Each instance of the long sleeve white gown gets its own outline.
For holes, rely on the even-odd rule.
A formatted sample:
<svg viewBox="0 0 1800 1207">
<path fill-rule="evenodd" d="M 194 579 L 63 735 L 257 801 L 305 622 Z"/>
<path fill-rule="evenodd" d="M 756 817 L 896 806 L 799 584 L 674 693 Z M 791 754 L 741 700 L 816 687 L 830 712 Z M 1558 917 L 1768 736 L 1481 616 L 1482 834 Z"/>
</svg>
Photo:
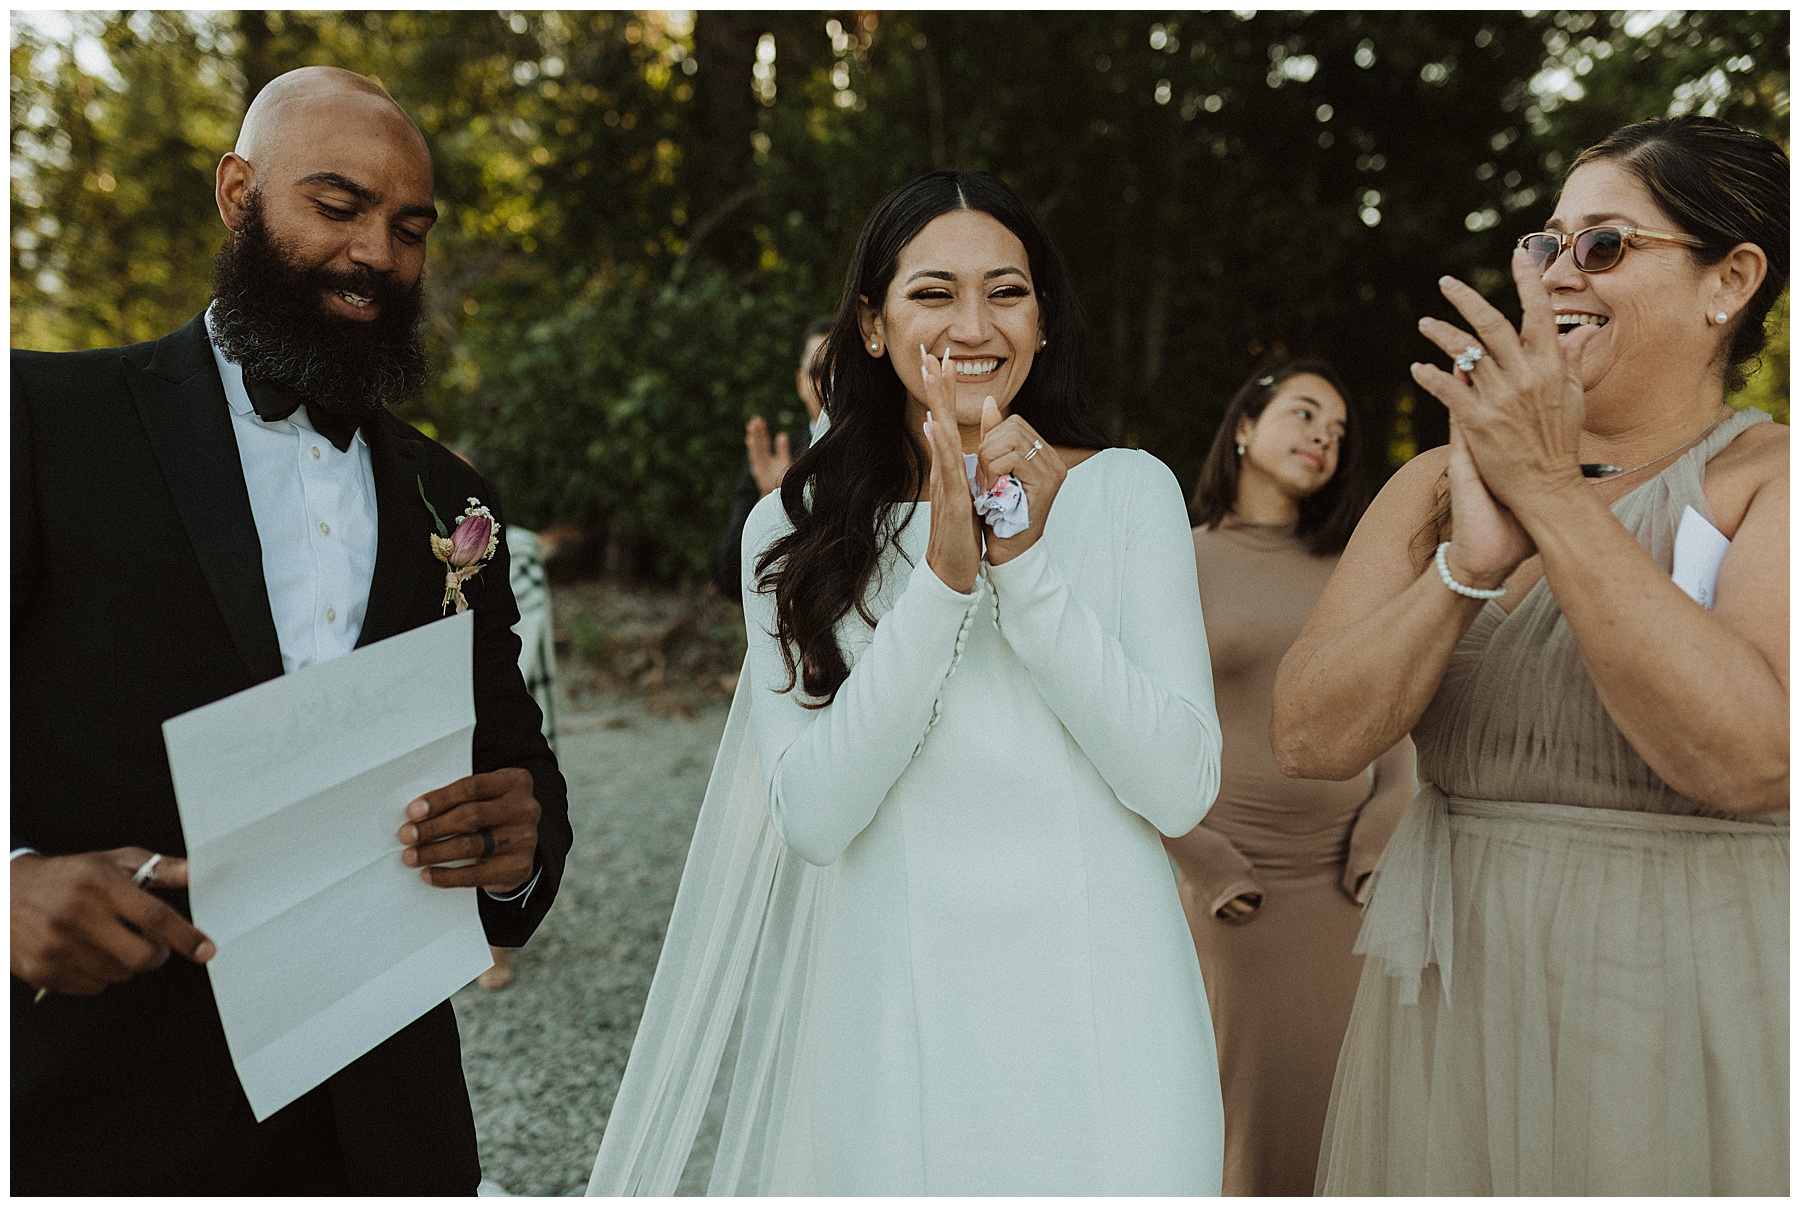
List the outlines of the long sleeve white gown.
<svg viewBox="0 0 1800 1207">
<path fill-rule="evenodd" d="M 1213 1038 L 1201 974 L 1158 832 L 1180 836 L 1200 821 L 1218 789 L 1220 741 L 1191 540 L 1179 484 L 1151 455 L 1114 448 L 1071 468 L 1041 540 L 1026 554 L 984 572 L 969 595 L 948 589 L 924 561 L 930 508 L 922 503 L 903 533 L 875 588 L 873 630 L 852 612 L 839 631 L 853 670 L 829 708 L 806 709 L 791 691 L 775 639 L 772 597 L 746 590 L 749 699 L 769 818 L 782 843 L 818 869 L 806 979 L 791 1047 L 795 1075 L 769 1133 L 769 1191 L 820 1194 L 1218 1194 L 1221 1180 L 1222 1112 Z M 753 510 L 744 535 L 746 581 L 761 550 L 789 527 L 776 495 Z"/>
</svg>

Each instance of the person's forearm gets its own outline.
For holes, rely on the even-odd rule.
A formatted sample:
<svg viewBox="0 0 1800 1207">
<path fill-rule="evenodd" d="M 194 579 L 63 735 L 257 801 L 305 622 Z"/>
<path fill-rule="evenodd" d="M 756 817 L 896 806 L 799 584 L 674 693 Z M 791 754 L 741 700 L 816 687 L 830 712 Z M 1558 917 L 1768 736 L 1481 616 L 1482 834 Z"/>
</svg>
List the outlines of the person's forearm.
<svg viewBox="0 0 1800 1207">
<path fill-rule="evenodd" d="M 1253 864 L 1226 835 L 1201 823 L 1184 836 L 1163 838 L 1164 846 L 1189 884 L 1207 914 L 1214 915 L 1229 901 L 1241 897 L 1253 897 L 1259 902 L 1264 890 Z"/>
<path fill-rule="evenodd" d="M 1784 684 L 1762 652 L 1682 591 L 1599 499 L 1589 494 L 1562 492 L 1535 499 L 1519 516 L 1538 544 L 1546 576 L 1610 718 L 1650 767 L 1678 792 L 1716 808 L 1747 814 L 1785 808 L 1788 802 L 1788 695 Z"/>
<path fill-rule="evenodd" d="M 1168 627 L 1164 641 L 1141 640 L 1135 657 L 1072 591 L 1043 548 L 1037 547 L 988 572 L 999 596 L 1000 629 L 1048 705 L 1125 806 L 1142 815 L 1166 835 L 1184 834 L 1200 821 L 1217 793 L 1221 741 L 1203 643 L 1203 625 L 1190 570 L 1180 578 L 1193 607 L 1181 614 L 1173 591 L 1158 590 L 1146 573 L 1132 580 L 1132 590 L 1160 604 L 1162 613 L 1180 619 Z M 1185 636 L 1193 649 L 1181 650 L 1176 641 Z M 1163 651 L 1160 660 L 1150 655 L 1151 646 Z"/>
<path fill-rule="evenodd" d="M 896 781 L 910 763 L 933 720 L 941 691 L 959 656 L 975 597 L 950 590 L 923 562 L 912 572 L 905 592 L 883 619 L 829 706 L 814 710 L 801 707 L 799 686 L 783 694 L 784 666 L 770 632 L 774 627 L 773 607 L 766 596 L 752 597 L 746 618 L 752 644 L 748 666 L 772 824 L 783 842 L 808 862 L 823 865 L 835 861 L 870 822 Z"/>
<path fill-rule="evenodd" d="M 1351 626 L 1298 641 L 1282 661 L 1275 682 L 1270 742 L 1283 773 L 1296 778 L 1343 780 L 1359 774 L 1413 728 L 1436 692 L 1453 651 L 1482 608 L 1484 602 L 1451 592 L 1430 563 L 1403 592 Z"/>
</svg>

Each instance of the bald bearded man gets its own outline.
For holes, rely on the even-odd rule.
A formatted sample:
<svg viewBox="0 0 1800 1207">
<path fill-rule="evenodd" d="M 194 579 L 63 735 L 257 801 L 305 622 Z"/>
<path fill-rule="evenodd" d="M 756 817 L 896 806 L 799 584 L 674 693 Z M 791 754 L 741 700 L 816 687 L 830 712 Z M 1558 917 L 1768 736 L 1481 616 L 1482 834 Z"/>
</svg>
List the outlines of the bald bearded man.
<svg viewBox="0 0 1800 1207">
<path fill-rule="evenodd" d="M 236 1078 L 204 967 L 214 945 L 187 920 L 185 848 L 160 728 L 164 719 L 440 617 L 445 569 L 430 551 L 433 522 L 420 493 L 451 522 L 474 496 L 499 514 L 492 488 L 461 461 L 385 410 L 418 387 L 426 367 L 417 336 L 426 241 L 436 215 L 430 154 L 413 121 L 372 80 L 334 68 L 306 68 L 271 81 L 248 110 L 237 146 L 217 166 L 216 203 L 229 234 L 215 264 L 214 303 L 179 331 L 151 343 L 70 354 L 12 353 L 13 786 L 11 816 L 12 1193 L 19 1194 L 473 1194 L 481 1177 L 454 1016 L 446 1002 L 259 1125 Z M 399 860 L 445 891 L 475 890 L 490 943 L 520 946 L 550 908 L 570 844 L 565 787 L 519 670 L 505 541 L 484 571 L 463 585 L 475 618 L 473 776 L 428 794 L 398 825 Z"/>
</svg>

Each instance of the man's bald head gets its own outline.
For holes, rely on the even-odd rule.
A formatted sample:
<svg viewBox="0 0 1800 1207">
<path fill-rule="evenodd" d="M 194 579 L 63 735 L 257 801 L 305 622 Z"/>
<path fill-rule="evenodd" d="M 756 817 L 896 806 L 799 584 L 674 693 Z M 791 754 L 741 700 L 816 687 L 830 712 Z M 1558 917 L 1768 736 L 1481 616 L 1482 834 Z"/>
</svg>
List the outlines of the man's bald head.
<svg viewBox="0 0 1800 1207">
<path fill-rule="evenodd" d="M 215 264 L 214 337 L 251 377 L 284 385 L 326 408 L 361 415 L 417 385 L 425 363 L 416 332 L 429 231 L 437 219 L 429 151 L 420 130 L 376 82 L 358 74 L 330 67 L 307 67 L 281 75 L 259 92 L 245 117 L 236 147 L 218 165 L 215 193 L 221 217 L 231 232 Z"/>
<path fill-rule="evenodd" d="M 385 261 L 406 262 L 405 248 L 391 246 L 395 240 L 419 247 L 421 259 L 424 235 L 436 218 L 431 156 L 423 135 L 402 108 L 372 79 L 340 68 L 313 65 L 285 73 L 269 82 L 256 96 L 244 118 L 235 149 L 223 157 L 217 171 L 216 198 L 227 228 L 239 230 L 247 200 L 254 194 L 265 198 L 272 233 L 280 240 L 305 239 L 304 226 L 321 230 L 319 217 L 373 219 L 355 233 L 357 247 L 347 250 L 352 259 L 367 251 L 378 259 L 377 271 L 386 271 Z M 369 243 L 379 225 L 391 245 L 384 250 Z M 318 242 L 334 242 L 333 232 L 325 231 Z"/>
<path fill-rule="evenodd" d="M 336 67 L 310 66 L 290 71 L 269 82 L 259 93 L 247 111 L 234 151 L 258 169 L 290 153 L 296 141 L 310 142 L 336 131 L 361 129 L 386 135 L 395 141 L 396 149 L 420 157 L 429 172 L 430 154 L 423 137 L 412 120 L 378 83 L 365 76 Z"/>
</svg>

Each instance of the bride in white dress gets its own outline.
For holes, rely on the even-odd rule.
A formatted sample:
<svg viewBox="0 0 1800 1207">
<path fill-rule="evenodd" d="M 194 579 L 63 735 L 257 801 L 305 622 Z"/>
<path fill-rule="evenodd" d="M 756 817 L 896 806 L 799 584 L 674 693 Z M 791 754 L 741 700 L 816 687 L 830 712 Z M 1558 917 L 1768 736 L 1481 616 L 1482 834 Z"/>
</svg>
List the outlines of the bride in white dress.
<svg viewBox="0 0 1800 1207">
<path fill-rule="evenodd" d="M 1144 452 L 1100 447 L 1082 380 L 1081 321 L 1060 259 L 1027 207 L 997 177 L 938 171 L 891 193 L 866 223 L 818 374 L 831 428 L 752 514 L 744 532 L 745 613 L 750 647 L 649 1000 L 588 1190 L 605 1194 L 1218 1194 L 1223 1111 L 1202 977 L 1158 834 L 1184 835 L 1202 818 L 1217 791 L 1220 738 L 1183 494 L 1168 468 Z M 1026 494 L 1027 527 L 1004 538 L 975 515 L 963 453 L 975 454 L 981 489 L 1010 472 Z"/>
</svg>

